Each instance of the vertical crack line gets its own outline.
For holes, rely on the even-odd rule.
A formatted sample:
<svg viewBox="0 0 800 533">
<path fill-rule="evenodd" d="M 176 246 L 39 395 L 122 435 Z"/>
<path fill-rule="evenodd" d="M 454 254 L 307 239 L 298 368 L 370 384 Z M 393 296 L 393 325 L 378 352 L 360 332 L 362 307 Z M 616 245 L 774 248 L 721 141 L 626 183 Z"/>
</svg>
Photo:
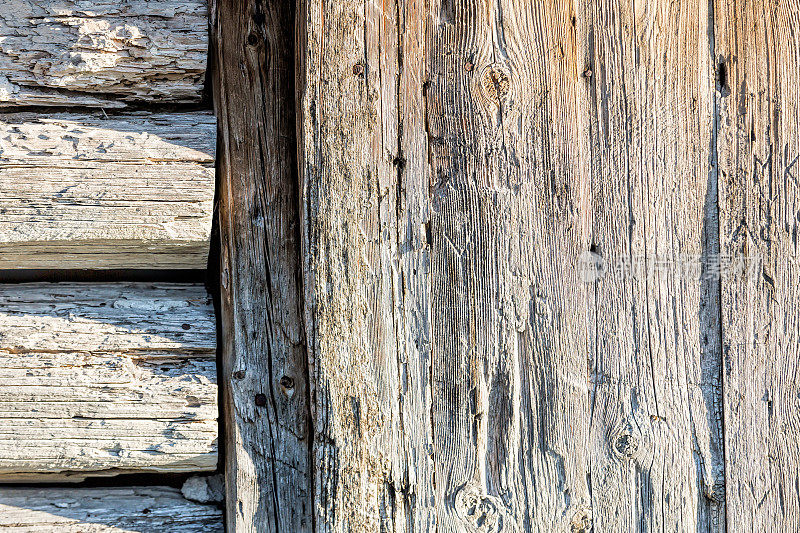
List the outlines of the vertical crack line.
<svg viewBox="0 0 800 533">
<path fill-rule="evenodd" d="M 708 0 L 708 15 L 707 28 L 709 44 L 710 65 L 713 73 L 712 94 L 712 118 L 709 155 L 709 173 L 704 222 L 704 242 L 702 243 L 706 269 L 710 254 L 716 261 L 720 261 L 721 245 L 721 227 L 719 197 L 719 165 L 718 136 L 720 125 L 720 97 L 724 88 L 721 84 L 720 70 L 724 71 L 725 65 L 717 65 L 716 48 L 715 0 Z M 719 425 L 714 429 L 718 432 L 721 457 L 722 491 L 718 494 L 720 482 L 716 478 L 712 489 L 714 498 L 712 505 L 722 506 L 714 510 L 712 519 L 718 522 L 721 514 L 722 523 L 717 525 L 719 531 L 727 531 L 727 473 L 726 438 L 724 412 L 725 389 L 724 384 L 724 355 L 722 297 L 722 275 L 710 280 L 709 294 L 713 294 L 716 306 L 715 316 L 718 341 L 714 356 L 718 364 L 718 371 L 716 376 L 717 386 L 713 388 L 714 396 L 712 403 L 715 409 L 714 417 Z"/>
</svg>

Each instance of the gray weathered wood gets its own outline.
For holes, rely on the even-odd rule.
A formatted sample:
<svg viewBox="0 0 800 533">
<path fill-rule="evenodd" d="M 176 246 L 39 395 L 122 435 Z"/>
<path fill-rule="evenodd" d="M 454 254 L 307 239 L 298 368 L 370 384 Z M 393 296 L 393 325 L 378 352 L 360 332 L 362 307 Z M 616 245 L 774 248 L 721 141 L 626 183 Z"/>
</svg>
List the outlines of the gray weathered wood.
<svg viewBox="0 0 800 533">
<path fill-rule="evenodd" d="M 200 100 L 205 76 L 208 39 L 206 0 L 126 0 L 122 1 L 100 0 L 0 0 L 0 107 L 25 105 L 123 107 L 129 102 L 195 102 Z"/>
<path fill-rule="evenodd" d="M 78 480 L 91 475 L 112 475 L 131 472 L 185 472 L 214 470 L 217 460 L 217 395 L 215 361 L 216 342 L 214 314 L 204 287 L 191 285 L 117 283 L 113 284 L 25 284 L 0 286 L 0 482 L 61 479 Z"/>
<path fill-rule="evenodd" d="M 728 526 L 731 531 L 800 531 L 800 421 L 798 417 L 800 342 L 800 309 L 797 302 L 800 283 L 800 250 L 797 243 L 800 220 L 800 190 L 798 164 L 800 153 L 800 47 L 796 35 L 800 9 L 798 2 L 762 2 L 747 0 L 719 0 L 715 2 L 715 28 L 718 69 L 719 194 L 723 268 L 722 298 L 725 372 L 724 376 Z"/>
<path fill-rule="evenodd" d="M 432 366 L 431 305 L 441 306 L 445 300 L 431 301 L 431 249 L 427 239 L 431 207 L 428 161 L 430 147 L 426 133 L 426 31 L 428 24 L 425 2 L 413 0 L 379 4 L 348 0 L 332 3 L 299 2 L 298 19 L 298 117 L 305 303 L 312 400 L 315 523 L 317 531 L 436 531 L 436 507 L 453 509 L 447 473 L 434 477 L 435 459 L 441 452 L 433 438 L 431 399 L 444 391 L 432 388 Z M 439 367 L 457 380 L 465 379 L 456 354 L 450 366 Z M 459 434 L 447 436 L 452 443 L 462 438 Z M 447 504 L 442 498 L 441 486 L 447 491 Z"/>
<path fill-rule="evenodd" d="M 589 477 L 594 528 L 598 531 L 721 531 L 725 528 L 718 283 L 701 264 L 718 252 L 715 173 L 712 164 L 714 149 L 714 106 L 713 29 L 707 1 L 629 3 L 613 1 L 579 1 L 576 29 L 579 45 L 577 70 L 579 106 L 577 116 L 581 138 L 581 167 L 590 186 L 584 218 L 591 226 L 591 249 L 604 258 L 608 273 L 595 283 L 591 303 L 589 369 L 591 412 Z"/>
<path fill-rule="evenodd" d="M 205 268 L 207 262 L 214 190 L 215 118 L 208 112 L 155 114 L 143 113 L 119 116 L 63 114 L 41 115 L 26 113 L 0 114 L 0 269 L 41 268 L 109 269 Z"/>
<path fill-rule="evenodd" d="M 230 532 L 303 532 L 312 529 L 312 507 L 309 444 L 307 371 L 302 318 L 301 277 L 299 249 L 292 48 L 294 11 L 293 2 L 219 0 L 214 11 L 213 32 L 216 41 L 218 70 L 215 77 L 215 104 L 220 121 L 219 180 L 219 220 L 221 247 L 221 284 L 223 409 L 226 440 L 227 525 Z"/>
<path fill-rule="evenodd" d="M 301 160 L 307 330 L 313 392 L 316 523 L 319 531 L 579 531 L 591 522 L 587 445 L 588 420 L 587 362 L 591 287 L 580 283 L 574 261 L 589 245 L 588 184 L 578 170 L 575 94 L 577 71 L 571 6 L 499 2 L 419 2 L 411 0 L 368 7 L 349 1 L 320 5 L 308 3 L 300 21 Z"/>
<path fill-rule="evenodd" d="M 198 504 L 185 500 L 177 489 L 165 487 L 88 488 L 73 489 L 65 488 L 7 488 L 0 488 L 0 530 L 9 533 L 26 533 L 30 532 L 47 533 L 132 533 L 136 532 L 159 533 L 207 533 L 223 531 L 221 510 L 215 506 Z"/>
<path fill-rule="evenodd" d="M 712 260 L 719 252 L 716 174 L 713 13 L 706 2 L 586 2 L 536 5 L 508 1 L 420 3 L 402 0 L 374 7 L 348 1 L 320 5 L 302 2 L 298 27 L 301 199 L 306 316 L 314 438 L 315 522 L 319 531 L 425 530 L 462 531 L 725 530 L 719 279 L 714 278 Z M 590 252 L 604 258 L 610 271 L 601 279 L 584 284 L 581 263 Z"/>
</svg>

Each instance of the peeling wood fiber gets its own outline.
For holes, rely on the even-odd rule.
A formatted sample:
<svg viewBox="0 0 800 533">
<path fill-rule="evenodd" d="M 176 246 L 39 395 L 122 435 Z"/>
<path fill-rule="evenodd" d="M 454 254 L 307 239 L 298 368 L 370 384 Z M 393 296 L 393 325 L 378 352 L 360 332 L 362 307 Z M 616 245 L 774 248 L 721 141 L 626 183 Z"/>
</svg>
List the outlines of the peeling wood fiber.
<svg viewBox="0 0 800 533">
<path fill-rule="evenodd" d="M 213 506 L 194 503 L 183 498 L 177 489 L 164 487 L 94 488 L 5 488 L 0 488 L 0 531 L 7 533 L 119 533 L 145 532 L 150 533 L 219 533 L 223 531 L 221 510 Z"/>
<path fill-rule="evenodd" d="M 216 343 L 214 314 L 206 290 L 198 285 L 124 283 L 104 284 L 63 284 L 0 285 L 0 482 L 80 480 L 88 476 L 141 472 L 188 472 L 214 470 L 217 463 L 217 394 L 215 361 Z"/>
<path fill-rule="evenodd" d="M 118 1 L 70 0 L 43 1 L 35 0 L 0 0 L 0 106 L 89 106 L 107 108 L 122 108 L 131 103 L 193 103 L 201 99 L 205 75 L 208 43 L 206 0 L 171 0 L 165 1 L 131 0 Z"/>
<path fill-rule="evenodd" d="M 800 11 L 797 2 L 740 0 L 520 2 L 509 0 L 421 0 L 296 2 L 296 95 L 299 192 L 274 147 L 292 140 L 271 106 L 293 107 L 285 85 L 286 59 L 275 48 L 286 36 L 287 13 L 255 1 L 217 6 L 217 36 L 223 46 L 220 107 L 226 111 L 223 271 L 231 419 L 244 428 L 231 441 L 243 462 L 229 466 L 232 523 L 250 531 L 260 519 L 268 531 L 354 532 L 751 531 L 800 529 L 796 290 L 798 245 L 797 143 L 800 49 L 792 36 Z M 278 438 L 303 410 L 299 401 L 286 410 L 274 384 L 285 368 L 302 372 L 306 358 L 310 426 L 302 439 Z M 282 442 L 254 461 L 252 426 L 261 421 L 269 443 Z M 244 342 L 264 319 L 270 333 L 261 347 Z M 276 279 L 292 280 L 279 308 L 272 299 Z M 255 367 L 271 389 L 243 381 Z M 291 478 L 303 491 L 276 491 Z M 285 338 L 307 351 L 287 352 Z M 289 227 L 298 214 L 300 238 Z M 290 275 L 300 264 L 302 280 Z"/>
<path fill-rule="evenodd" d="M 206 269 L 214 198 L 215 117 L 209 112 L 151 114 L 143 113 L 116 116 L 69 114 L 44 115 L 28 113 L 0 114 L 0 269 Z"/>
</svg>

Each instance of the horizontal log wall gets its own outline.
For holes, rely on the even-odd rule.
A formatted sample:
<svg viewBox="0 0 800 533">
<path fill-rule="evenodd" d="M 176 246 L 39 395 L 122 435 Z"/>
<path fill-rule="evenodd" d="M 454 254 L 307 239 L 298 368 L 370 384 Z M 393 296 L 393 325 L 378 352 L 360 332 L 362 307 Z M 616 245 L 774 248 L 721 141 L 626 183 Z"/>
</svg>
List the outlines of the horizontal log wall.
<svg viewBox="0 0 800 533">
<path fill-rule="evenodd" d="M 215 119 L 210 112 L 139 114 L 115 116 L 68 114 L 44 115 L 25 113 L 0 115 L 0 244 L 0 269 L 90 268 L 97 269 L 206 268 L 214 195 Z"/>
<path fill-rule="evenodd" d="M 217 395 L 215 361 L 216 340 L 214 314 L 204 287 L 191 285 L 118 283 L 114 284 L 25 284 L 0 287 L 0 481 L 78 480 L 91 475 L 108 475 L 131 472 L 184 472 L 214 470 L 217 462 Z"/>
<path fill-rule="evenodd" d="M 186 500 L 177 489 L 165 487 L 131 487 L 127 488 L 66 489 L 62 488 L 0 488 L 0 531 L 7 533 L 87 533 L 137 532 L 158 533 L 207 533 L 223 531 L 221 510 L 214 506 L 197 504 Z"/>
<path fill-rule="evenodd" d="M 166 103 L 186 103 L 200 101 L 205 75 L 208 39 L 207 4 L 205 0 L 128 1 L 61 0 L 54 2 L 35 0 L 0 0 L 0 106 L 48 105 L 53 106 L 75 105 L 120 108 L 131 102 Z"/>
</svg>

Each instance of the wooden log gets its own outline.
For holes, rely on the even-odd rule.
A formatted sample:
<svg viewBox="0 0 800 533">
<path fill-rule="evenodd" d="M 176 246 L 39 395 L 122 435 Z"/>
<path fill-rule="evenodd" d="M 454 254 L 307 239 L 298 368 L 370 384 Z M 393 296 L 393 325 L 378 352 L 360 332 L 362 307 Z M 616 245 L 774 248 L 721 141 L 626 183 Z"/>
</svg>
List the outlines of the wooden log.
<svg viewBox="0 0 800 533">
<path fill-rule="evenodd" d="M 214 313 L 203 286 L 188 285 L 116 283 L 112 284 L 25 284 L 0 286 L 0 482 L 40 480 L 80 480 L 87 476 L 140 472 L 186 472 L 214 470 L 217 462 L 217 397 L 215 359 L 216 342 Z"/>
<path fill-rule="evenodd" d="M 5 488 L 0 488 L 0 530 L 7 533 L 25 533 L 34 531 L 44 533 L 110 533 L 115 532 L 182 533 L 207 533 L 223 531 L 221 510 L 214 506 L 194 503 L 183 498 L 177 489 L 167 487 L 85 488 Z"/>
<path fill-rule="evenodd" d="M 208 112 L 155 114 L 143 113 L 119 116 L 60 114 L 47 116 L 25 113 L 0 115 L 0 248 L 0 269 L 206 269 L 214 194 L 215 118 Z"/>
<path fill-rule="evenodd" d="M 205 0 L 170 0 L 166 1 L 128 0 L 123 2 L 86 0 L 60 0 L 44 2 L 35 0 L 0 0 L 0 106 L 94 106 L 108 108 L 125 107 L 129 102 L 178 103 L 196 102 L 201 99 L 206 67 L 208 40 L 207 4 Z"/>
<path fill-rule="evenodd" d="M 222 378 L 226 460 L 227 530 L 239 532 L 303 532 L 312 530 L 313 503 L 311 491 L 310 442 L 306 356 L 303 331 L 298 216 L 298 203 L 293 82 L 294 66 L 292 43 L 294 35 L 294 2 L 218 0 L 213 23 L 218 68 L 214 84 L 215 104 L 220 121 L 219 180 L 219 222 L 221 249 Z"/>
<path fill-rule="evenodd" d="M 704 265 L 719 254 L 716 178 L 714 162 L 714 60 L 709 2 L 704 1 L 627 3 L 579 1 L 575 33 L 578 45 L 577 86 L 581 169 L 591 190 L 581 206 L 591 232 L 590 251 L 604 262 L 606 271 L 591 287 L 588 366 L 592 407 L 589 430 L 591 503 L 594 531 L 643 531 L 660 530 L 725 531 L 724 464 L 722 405 L 719 281 Z"/>
<path fill-rule="evenodd" d="M 753 2 L 745 0 L 719 0 L 714 2 L 717 69 L 719 187 L 722 289 L 722 326 L 724 349 L 724 407 L 728 518 L 729 531 L 800 531 L 800 422 L 798 418 L 800 343 L 800 249 L 797 236 L 800 231 L 800 139 L 797 134 L 800 123 L 800 42 L 789 36 L 797 26 L 800 8 L 796 2 Z"/>
</svg>

